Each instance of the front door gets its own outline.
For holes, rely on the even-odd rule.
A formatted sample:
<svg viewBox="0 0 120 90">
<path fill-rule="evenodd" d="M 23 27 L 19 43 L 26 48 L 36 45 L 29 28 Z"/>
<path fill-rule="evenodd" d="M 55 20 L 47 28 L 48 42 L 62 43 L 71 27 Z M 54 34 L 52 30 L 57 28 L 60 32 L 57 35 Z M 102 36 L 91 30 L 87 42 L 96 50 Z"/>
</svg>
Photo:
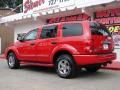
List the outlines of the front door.
<svg viewBox="0 0 120 90">
<path fill-rule="evenodd" d="M 17 45 L 18 52 L 21 58 L 21 60 L 34 60 L 37 58 L 35 57 L 36 51 L 36 42 L 37 34 L 37 30 L 35 30 L 37 29 L 33 30 L 29 32 L 25 35 L 24 39 L 21 43 L 20 41 L 18 47 Z"/>
</svg>

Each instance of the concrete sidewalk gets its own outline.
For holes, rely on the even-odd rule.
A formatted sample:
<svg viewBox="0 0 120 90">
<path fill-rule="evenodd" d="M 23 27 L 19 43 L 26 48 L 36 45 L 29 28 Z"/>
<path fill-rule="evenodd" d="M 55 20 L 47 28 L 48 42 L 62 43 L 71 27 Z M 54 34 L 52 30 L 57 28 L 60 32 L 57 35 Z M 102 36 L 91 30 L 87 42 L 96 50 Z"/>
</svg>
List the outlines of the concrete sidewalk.
<svg viewBox="0 0 120 90">
<path fill-rule="evenodd" d="M 105 67 L 101 67 L 104 69 L 116 70 L 120 70 L 120 62 L 116 61 L 112 61 L 114 62 L 111 64 L 109 64 Z M 3 54 L 0 55 L 0 60 L 5 59 L 5 55 Z"/>
</svg>

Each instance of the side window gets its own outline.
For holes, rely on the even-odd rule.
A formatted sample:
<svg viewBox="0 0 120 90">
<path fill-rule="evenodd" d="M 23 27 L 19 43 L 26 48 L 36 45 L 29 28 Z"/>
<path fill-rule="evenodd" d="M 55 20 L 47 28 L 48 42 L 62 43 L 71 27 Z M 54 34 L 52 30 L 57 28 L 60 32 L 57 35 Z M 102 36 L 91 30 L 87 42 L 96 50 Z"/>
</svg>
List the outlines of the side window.
<svg viewBox="0 0 120 90">
<path fill-rule="evenodd" d="M 57 26 L 55 25 L 53 26 L 47 26 L 42 28 L 42 32 L 41 33 L 40 38 L 44 39 L 45 38 L 52 38 L 56 37 L 57 33 Z"/>
<path fill-rule="evenodd" d="M 25 35 L 24 40 L 35 40 L 37 36 L 37 29 L 31 31 Z"/>
<path fill-rule="evenodd" d="M 64 24 L 63 27 L 63 34 L 62 32 L 63 36 L 64 37 L 73 36 L 77 36 L 82 35 L 83 31 L 82 25 L 79 23 L 75 24 Z"/>
</svg>

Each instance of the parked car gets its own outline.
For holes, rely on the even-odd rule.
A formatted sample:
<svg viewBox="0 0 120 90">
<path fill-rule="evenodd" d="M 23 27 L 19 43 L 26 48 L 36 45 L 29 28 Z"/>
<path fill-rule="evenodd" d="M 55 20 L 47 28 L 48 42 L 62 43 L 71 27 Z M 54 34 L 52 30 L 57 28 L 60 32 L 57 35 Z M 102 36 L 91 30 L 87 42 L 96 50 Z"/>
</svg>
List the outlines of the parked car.
<svg viewBox="0 0 120 90">
<path fill-rule="evenodd" d="M 70 78 L 75 76 L 78 69 L 78 67 L 83 68 L 90 72 L 95 72 L 100 69 L 102 65 L 106 65 L 116 59 L 116 55 L 117 54 L 113 53 L 114 47 L 113 40 L 110 33 L 106 28 L 105 26 L 96 22 L 88 21 L 76 21 L 72 22 L 67 22 L 57 23 L 41 26 L 40 27 L 30 31 L 23 36 L 24 35 L 19 35 L 18 41 L 13 44 L 12 44 L 6 49 L 5 53 L 9 68 L 14 69 L 19 68 L 21 63 L 23 62 L 25 63 L 38 64 L 42 66 L 53 67 L 55 67 L 57 73 L 60 77 L 65 78 Z"/>
</svg>

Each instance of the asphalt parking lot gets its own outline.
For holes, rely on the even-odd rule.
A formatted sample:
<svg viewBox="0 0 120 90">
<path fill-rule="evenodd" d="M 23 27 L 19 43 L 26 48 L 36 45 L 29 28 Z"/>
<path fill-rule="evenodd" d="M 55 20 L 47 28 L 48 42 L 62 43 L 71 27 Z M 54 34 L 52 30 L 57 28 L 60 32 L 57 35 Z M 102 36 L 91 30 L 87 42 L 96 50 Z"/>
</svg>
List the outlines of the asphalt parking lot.
<svg viewBox="0 0 120 90">
<path fill-rule="evenodd" d="M 9 69 L 5 60 L 0 60 L 0 90 L 120 90 L 120 71 L 118 71 L 102 69 L 96 73 L 89 73 L 83 70 L 79 72 L 77 77 L 72 79 L 63 79 L 58 77 L 55 72 L 54 69 L 40 67 L 32 66 L 22 66 L 21 69 L 13 70 L 11 70 Z"/>
</svg>

